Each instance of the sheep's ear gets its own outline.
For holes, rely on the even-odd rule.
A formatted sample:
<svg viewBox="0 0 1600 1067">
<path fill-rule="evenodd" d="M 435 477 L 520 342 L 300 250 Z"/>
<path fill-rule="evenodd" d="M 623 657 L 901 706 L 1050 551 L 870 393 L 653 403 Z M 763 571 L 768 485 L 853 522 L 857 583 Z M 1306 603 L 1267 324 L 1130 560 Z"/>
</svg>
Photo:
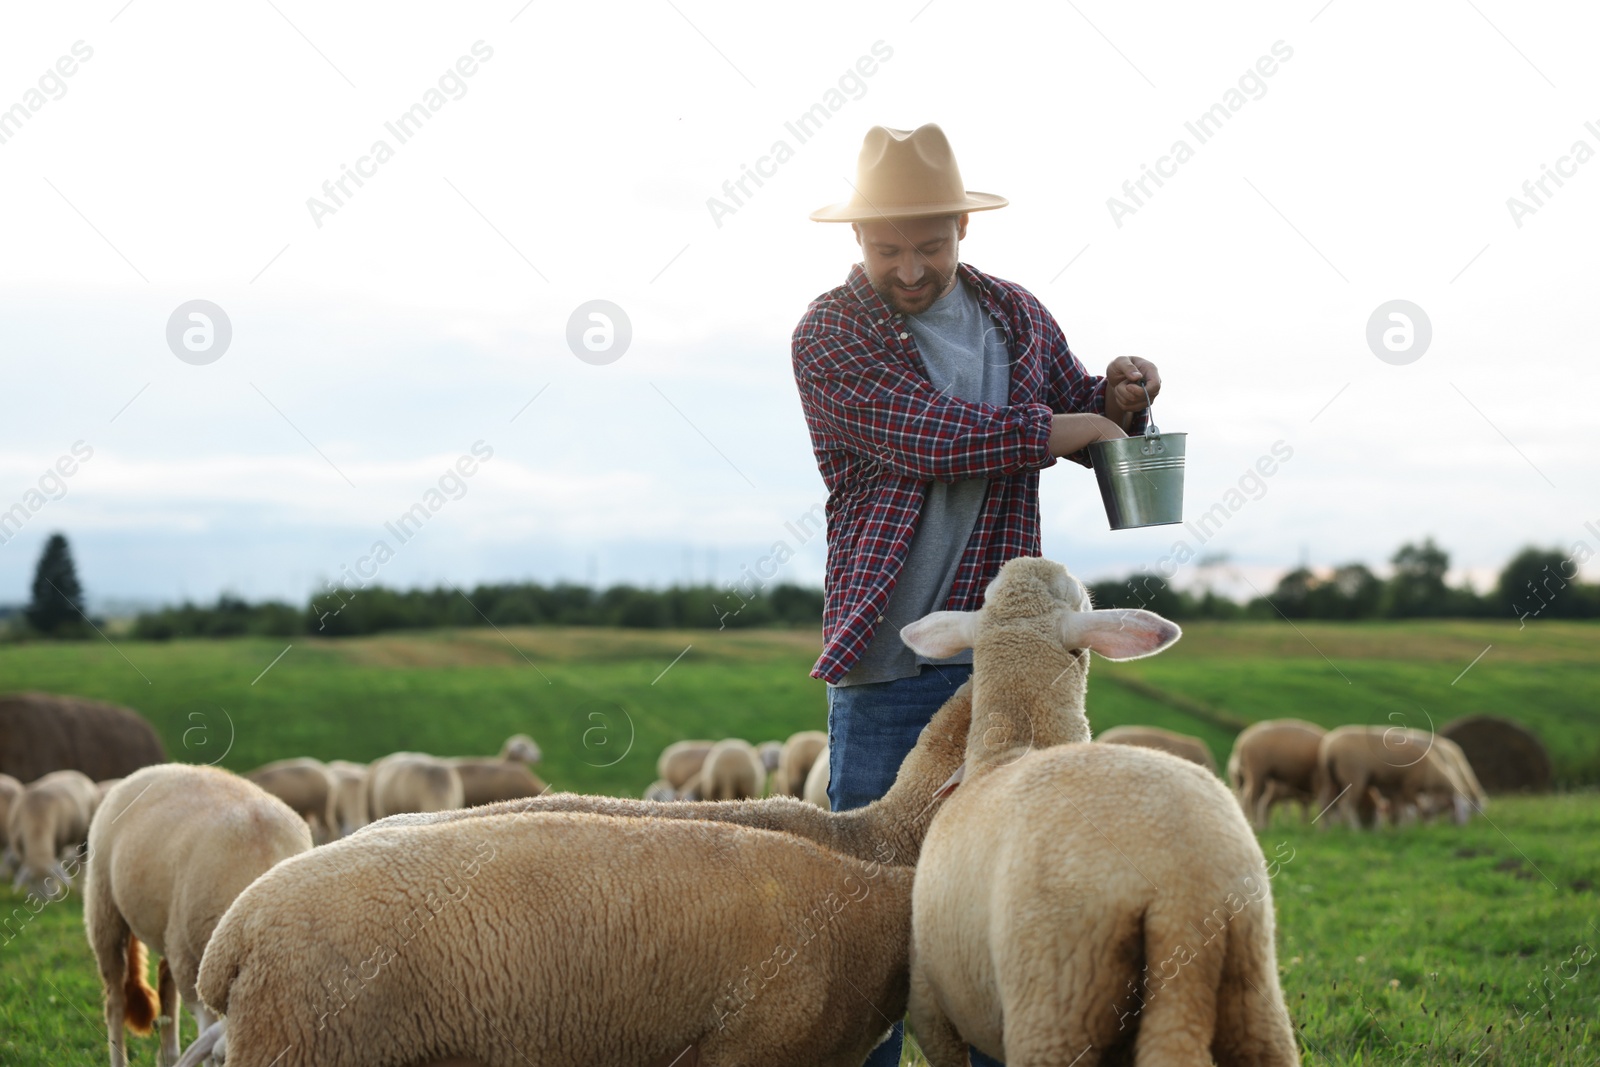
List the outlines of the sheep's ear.
<svg viewBox="0 0 1600 1067">
<path fill-rule="evenodd" d="M 902 641 L 911 649 L 921 655 L 936 659 L 945 658 L 973 647 L 977 615 L 976 611 L 936 611 L 902 628 L 900 634 Z"/>
<path fill-rule="evenodd" d="M 1178 640 L 1182 631 L 1177 625 L 1154 613 L 1143 609 L 1102 609 L 1067 614 L 1062 623 L 1063 636 L 1069 648 L 1089 648 L 1108 659 L 1116 661 L 1140 658 L 1160 652 Z"/>
</svg>

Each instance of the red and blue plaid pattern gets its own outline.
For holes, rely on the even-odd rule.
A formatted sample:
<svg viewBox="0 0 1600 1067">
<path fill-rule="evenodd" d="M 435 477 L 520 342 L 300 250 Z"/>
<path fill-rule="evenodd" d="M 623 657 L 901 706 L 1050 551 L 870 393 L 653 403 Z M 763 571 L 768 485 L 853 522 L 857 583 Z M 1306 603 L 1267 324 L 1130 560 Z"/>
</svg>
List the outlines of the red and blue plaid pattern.
<svg viewBox="0 0 1600 1067">
<path fill-rule="evenodd" d="M 1011 354 L 1009 405 L 1003 407 L 967 402 L 935 390 L 906 324 L 872 287 L 861 264 L 854 265 L 846 284 L 815 299 L 792 335 L 793 368 L 819 468 L 828 490 L 824 649 L 811 674 L 833 683 L 845 676 L 869 645 L 907 554 L 928 482 L 989 478 L 986 500 L 963 555 L 945 609 L 970 611 L 981 606 L 983 590 L 1007 559 L 1040 555 L 1038 471 L 1055 463 L 1047 448 L 1052 413 L 1104 412 L 1105 377 L 1090 375 L 1071 351 L 1056 320 L 1028 290 L 961 264 L 957 271 L 975 290 L 995 329 L 1003 331 Z M 1143 432 L 1143 413 L 1130 432 Z M 1087 465 L 1085 453 L 1068 457 Z"/>
</svg>

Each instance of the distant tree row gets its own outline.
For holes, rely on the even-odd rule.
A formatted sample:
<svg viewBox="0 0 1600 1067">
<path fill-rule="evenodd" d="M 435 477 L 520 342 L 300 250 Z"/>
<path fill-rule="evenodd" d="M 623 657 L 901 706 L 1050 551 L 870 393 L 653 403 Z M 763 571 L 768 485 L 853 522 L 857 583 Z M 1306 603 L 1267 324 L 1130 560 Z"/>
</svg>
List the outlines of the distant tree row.
<svg viewBox="0 0 1600 1067">
<path fill-rule="evenodd" d="M 131 627 L 134 637 L 157 640 L 185 637 L 356 635 L 395 630 L 488 626 L 541 625 L 708 629 L 817 625 L 822 619 L 823 591 L 790 584 L 761 587 L 752 582 L 742 588 L 699 585 L 654 589 L 620 584 L 600 591 L 576 584 L 499 583 L 460 589 L 329 588 L 302 606 L 276 601 L 253 603 L 226 593 L 209 605 L 188 602 L 138 614 Z M 1365 619 L 1435 617 L 1513 618 L 1518 620 L 1600 618 L 1600 586 L 1576 581 L 1586 554 L 1531 547 L 1523 550 L 1505 566 L 1493 591 L 1486 594 L 1446 584 L 1449 555 L 1431 540 L 1404 545 L 1390 559 L 1394 572 L 1385 580 L 1357 561 L 1320 574 L 1302 566 L 1283 575 L 1272 594 L 1241 603 L 1208 589 L 1180 590 L 1150 572 L 1090 585 L 1099 607 L 1143 607 L 1173 619 Z M 9 626 L 14 636 L 91 637 L 103 621 L 90 619 L 66 537 L 52 534 L 36 568 L 30 604 Z"/>
<path fill-rule="evenodd" d="M 1216 618 L 1360 620 L 1364 619 L 1440 617 L 1539 619 L 1600 618 L 1600 585 L 1577 582 L 1578 568 L 1587 556 L 1569 555 L 1553 549 L 1525 548 L 1505 566 L 1493 590 L 1481 595 L 1470 588 L 1448 586 L 1449 555 L 1429 538 L 1420 544 L 1405 544 L 1390 558 L 1394 573 L 1384 580 L 1361 562 L 1345 563 L 1321 575 L 1304 566 L 1284 574 L 1271 594 L 1241 603 L 1206 590 L 1177 590 L 1157 575 L 1143 573 L 1090 585 L 1096 604 L 1102 607 L 1143 607 L 1174 619 Z"/>
</svg>

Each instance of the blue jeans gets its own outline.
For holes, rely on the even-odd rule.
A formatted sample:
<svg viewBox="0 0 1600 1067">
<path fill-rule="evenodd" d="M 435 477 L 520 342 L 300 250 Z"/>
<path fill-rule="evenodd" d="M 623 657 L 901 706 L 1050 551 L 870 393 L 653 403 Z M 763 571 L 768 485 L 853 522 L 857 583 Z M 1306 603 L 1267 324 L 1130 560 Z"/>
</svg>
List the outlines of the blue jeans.
<svg viewBox="0 0 1600 1067">
<path fill-rule="evenodd" d="M 882 797 L 890 789 L 901 764 L 936 711 L 972 673 L 971 665 L 924 666 L 919 675 L 887 682 L 828 687 L 829 782 L 828 793 L 833 810 L 840 811 L 862 807 Z M 904 1025 L 897 1021 L 887 1040 L 870 1053 L 863 1067 L 899 1067 Z M 971 1053 L 973 1067 L 1004 1067 L 975 1049 Z"/>
</svg>

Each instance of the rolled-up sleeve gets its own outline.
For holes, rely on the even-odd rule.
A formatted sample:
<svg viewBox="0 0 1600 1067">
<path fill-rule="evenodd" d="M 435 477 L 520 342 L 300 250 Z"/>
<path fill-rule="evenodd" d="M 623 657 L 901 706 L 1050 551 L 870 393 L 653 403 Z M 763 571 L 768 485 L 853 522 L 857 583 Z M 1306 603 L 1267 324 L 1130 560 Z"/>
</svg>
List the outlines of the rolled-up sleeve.
<svg viewBox="0 0 1600 1067">
<path fill-rule="evenodd" d="M 1043 334 L 1049 349 L 1045 364 L 1047 368 L 1049 405 L 1056 414 L 1083 413 L 1105 414 L 1107 378 L 1103 375 L 1091 375 L 1070 348 L 1055 318 L 1039 304 L 1036 311 L 1043 323 Z M 1148 419 L 1147 412 L 1138 412 L 1126 432 L 1130 434 L 1143 433 Z M 1090 465 L 1086 448 L 1060 458 L 1086 466 Z"/>
<path fill-rule="evenodd" d="M 1052 411 L 1046 403 L 1026 403 L 1002 406 L 973 403 L 939 392 L 924 378 L 874 352 L 874 341 L 845 329 L 807 322 L 795 333 L 793 354 L 797 384 L 813 425 L 836 438 L 841 447 L 876 460 L 903 475 L 917 480 L 946 482 L 1004 476 L 1053 464 L 1048 448 Z"/>
</svg>

